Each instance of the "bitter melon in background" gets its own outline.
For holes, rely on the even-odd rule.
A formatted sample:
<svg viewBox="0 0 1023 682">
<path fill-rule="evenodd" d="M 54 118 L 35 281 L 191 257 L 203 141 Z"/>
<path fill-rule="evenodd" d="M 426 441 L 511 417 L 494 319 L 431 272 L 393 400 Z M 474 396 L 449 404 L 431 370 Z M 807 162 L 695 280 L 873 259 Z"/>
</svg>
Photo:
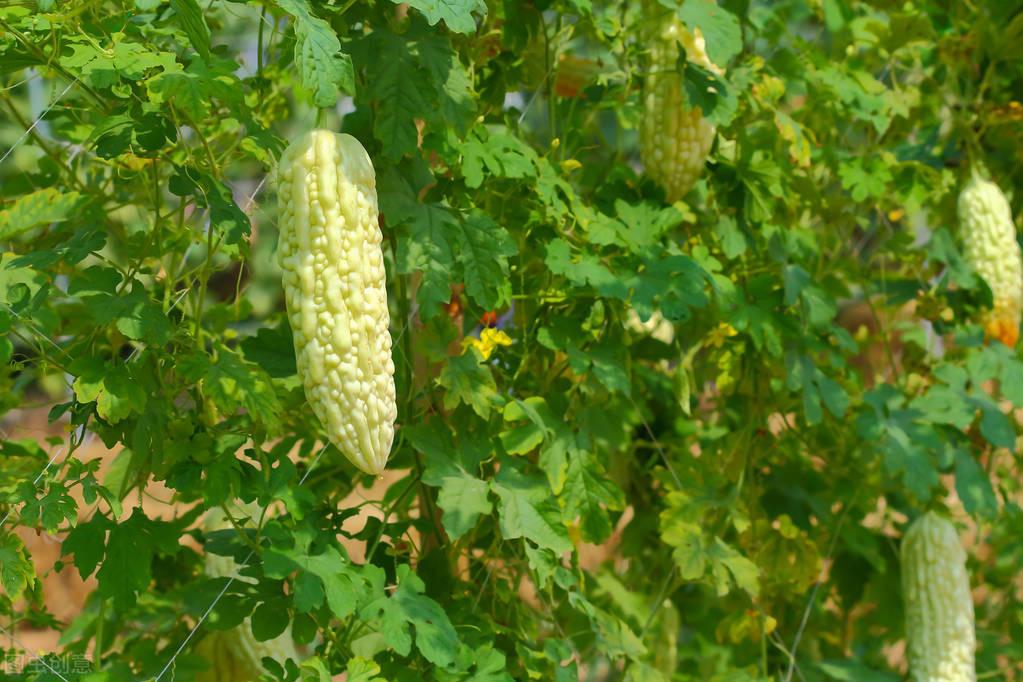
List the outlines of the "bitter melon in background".
<svg viewBox="0 0 1023 682">
<path fill-rule="evenodd" d="M 958 197 L 958 211 L 966 259 L 993 292 L 993 307 L 982 319 L 987 337 L 998 339 L 1011 348 L 1017 344 L 1023 304 L 1023 261 L 1008 201 L 997 185 L 981 178 L 974 173 Z"/>
<path fill-rule="evenodd" d="M 964 551 L 955 528 L 948 519 L 929 511 L 914 522 L 904 536 L 901 549 L 901 565 L 906 624 L 907 649 L 911 679 L 915 682 L 974 682 L 976 678 L 974 657 L 975 649 L 974 614 Z"/>
<path fill-rule="evenodd" d="M 264 658 L 270 658 L 284 668 L 288 659 L 298 664 L 300 660 L 292 639 L 290 624 L 279 637 L 264 641 L 257 641 L 252 631 L 250 619 L 246 618 L 240 625 L 229 630 L 212 632 L 204 637 L 196 647 L 195 653 L 204 658 L 210 667 L 196 675 L 196 682 L 255 682 L 266 672 L 261 662 Z M 239 567 L 232 558 L 206 552 L 205 559 L 205 574 L 213 578 L 233 577 L 239 581 L 253 583 L 254 579 L 238 575 Z M 203 526 L 207 533 L 233 527 L 221 508 L 208 511 Z M 243 518 L 242 526 L 253 526 L 258 522 L 261 510 L 254 504 L 241 504 L 232 509 L 232 516 Z"/>
<path fill-rule="evenodd" d="M 626 313 L 625 324 L 626 328 L 638 335 L 647 335 L 661 342 L 669 345 L 673 343 L 675 334 L 674 325 L 659 312 L 655 310 L 645 322 L 634 309 L 629 308 Z"/>
<path fill-rule="evenodd" d="M 689 105 L 683 89 L 683 78 L 677 67 L 680 54 L 680 45 L 685 49 L 687 61 L 720 74 L 720 70 L 712 63 L 706 51 L 705 41 L 699 29 L 690 30 L 675 18 L 671 17 L 656 24 L 649 32 L 650 61 L 643 92 L 644 101 L 640 130 L 640 150 L 645 172 L 665 190 L 667 200 L 673 202 L 683 197 L 692 187 L 703 168 L 715 136 L 715 127 L 705 119 L 700 108 Z"/>
<path fill-rule="evenodd" d="M 374 170 L 367 152 L 353 136 L 314 129 L 295 140 L 282 155 L 278 171 L 280 206 L 278 261 L 282 269 L 286 303 L 294 340 L 298 370 L 310 405 L 325 428 L 332 443 L 360 470 L 377 475 L 384 469 L 392 444 L 397 413 L 385 275 Z"/>
</svg>

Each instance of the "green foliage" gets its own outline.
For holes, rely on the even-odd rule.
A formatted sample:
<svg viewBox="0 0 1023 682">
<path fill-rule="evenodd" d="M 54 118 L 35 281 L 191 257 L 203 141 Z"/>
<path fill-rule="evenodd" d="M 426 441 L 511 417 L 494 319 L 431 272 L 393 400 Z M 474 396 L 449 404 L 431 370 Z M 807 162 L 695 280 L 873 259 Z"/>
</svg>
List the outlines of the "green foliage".
<svg viewBox="0 0 1023 682">
<path fill-rule="evenodd" d="M 290 629 L 306 659 L 273 670 L 276 679 L 323 681 L 347 672 L 349 682 L 556 680 L 887 680 L 900 678 L 903 631 L 896 542 L 905 520 L 943 506 L 972 528 L 968 550 L 977 603 L 978 674 L 998 680 L 1023 658 L 1018 569 L 1023 564 L 1020 449 L 1023 365 L 1016 349 L 985 342 L 977 321 L 992 295 L 959 254 L 954 197 L 970 166 L 983 166 L 1023 215 L 1021 10 L 1018 4 L 760 1 L 424 0 L 409 2 L 274 0 L 23 0 L 0 7 L 0 410 L 7 418 L 0 433 L 0 611 L 14 635 L 35 624 L 60 630 L 59 654 L 90 655 L 96 680 L 193 680 L 205 666 L 195 646 L 207 634 L 249 623 L 260 641 Z M 275 162 L 289 139 L 315 125 L 354 134 L 371 153 L 378 179 L 400 418 L 387 476 L 370 481 L 328 445 L 298 382 L 276 264 Z M 687 98 L 717 124 L 717 140 L 697 187 L 674 205 L 642 172 L 636 142 L 648 56 L 643 24 L 651 12 L 671 12 L 701 31 L 722 76 L 678 60 Z M 97 581 L 83 611 L 60 623 L 27 540 L 38 533 L 59 539 L 62 569 Z M 240 499 L 267 509 L 262 518 L 208 534 L 200 530 L 202 513 Z M 46 404 L 56 438 L 19 428 L 20 407 Z M 235 580 L 203 576 L 203 553 L 245 565 Z M 9 672 L 10 679 L 56 679 L 37 666 Z M 6 655 L 25 653 L 18 637 L 3 638 Z M 107 464 L 95 457 L 98 443 L 118 452 Z M 667 337 L 637 323 L 667 324 Z"/>
</svg>

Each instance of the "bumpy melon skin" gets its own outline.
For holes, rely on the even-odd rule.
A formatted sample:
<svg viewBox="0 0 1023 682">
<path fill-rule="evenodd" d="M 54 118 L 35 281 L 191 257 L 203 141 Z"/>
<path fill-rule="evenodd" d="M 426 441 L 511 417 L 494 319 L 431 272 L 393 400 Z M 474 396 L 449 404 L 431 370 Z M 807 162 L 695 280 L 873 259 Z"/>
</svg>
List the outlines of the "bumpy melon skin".
<svg viewBox="0 0 1023 682">
<path fill-rule="evenodd" d="M 998 340 L 1010 347 L 1015 347 L 1019 337 L 1019 327 L 1023 310 L 1023 262 L 1008 201 L 997 185 L 973 175 L 958 197 L 958 211 L 966 259 L 988 285 L 993 295 L 993 307 L 982 320 L 987 336 Z"/>
<path fill-rule="evenodd" d="M 277 171 L 281 206 L 278 261 L 282 269 L 287 309 L 294 337 L 298 372 L 303 381 L 308 402 L 328 433 L 331 442 L 360 470 L 375 475 L 383 471 L 391 449 L 397 412 L 385 272 L 381 243 L 374 170 L 367 152 L 353 136 L 315 129 L 294 141 L 283 154 Z"/>
<path fill-rule="evenodd" d="M 266 672 L 261 662 L 266 656 L 277 662 L 283 669 L 289 659 L 299 664 L 300 659 L 292 638 L 290 624 L 281 635 L 273 639 L 261 642 L 256 640 L 252 632 L 250 619 L 246 618 L 239 626 L 226 631 L 214 631 L 204 637 L 196 647 L 195 653 L 206 659 L 210 667 L 196 675 L 196 682 L 255 682 Z M 238 575 L 239 567 L 232 558 L 207 553 L 205 557 L 205 574 L 211 577 L 233 577 L 237 580 L 252 583 L 253 579 Z M 207 513 L 203 526 L 207 533 L 232 527 L 221 509 L 216 507 Z M 241 504 L 231 511 L 234 517 L 249 516 L 250 522 L 242 525 L 255 525 L 260 516 L 260 507 L 250 504 Z"/>
<path fill-rule="evenodd" d="M 689 107 L 683 91 L 682 79 L 677 69 L 680 43 L 684 48 L 689 61 L 716 72 L 721 72 L 710 60 L 705 49 L 705 42 L 699 30 L 690 31 L 675 18 L 667 21 L 652 35 L 650 49 L 650 66 L 644 88 L 644 105 L 640 128 L 640 150 L 645 172 L 665 190 L 667 200 L 673 202 L 683 197 L 692 187 L 702 170 L 714 139 L 716 128 L 706 120 L 698 107 Z"/>
<path fill-rule="evenodd" d="M 906 619 L 907 650 L 911 681 L 916 682 L 975 682 L 975 638 L 973 605 L 966 566 L 966 556 L 955 528 L 950 521 L 933 512 L 928 512 L 914 522 L 904 536 L 901 549 L 902 577 Z"/>
</svg>

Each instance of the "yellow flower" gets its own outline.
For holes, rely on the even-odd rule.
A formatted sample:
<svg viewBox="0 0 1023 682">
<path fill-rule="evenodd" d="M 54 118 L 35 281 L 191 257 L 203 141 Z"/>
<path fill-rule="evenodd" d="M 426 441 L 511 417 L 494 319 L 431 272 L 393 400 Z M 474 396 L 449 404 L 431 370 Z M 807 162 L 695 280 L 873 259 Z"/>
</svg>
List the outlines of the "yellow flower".
<svg viewBox="0 0 1023 682">
<path fill-rule="evenodd" d="M 491 328 L 487 328 L 482 331 L 480 338 L 470 337 L 463 338 L 463 352 L 470 347 L 475 347 L 484 359 L 488 359 L 498 346 L 510 346 L 513 340 L 503 331 Z"/>
<path fill-rule="evenodd" d="M 718 348 L 720 348 L 726 339 L 736 335 L 737 331 L 729 324 L 722 322 L 713 330 L 711 332 L 708 339 L 708 345 Z"/>
</svg>

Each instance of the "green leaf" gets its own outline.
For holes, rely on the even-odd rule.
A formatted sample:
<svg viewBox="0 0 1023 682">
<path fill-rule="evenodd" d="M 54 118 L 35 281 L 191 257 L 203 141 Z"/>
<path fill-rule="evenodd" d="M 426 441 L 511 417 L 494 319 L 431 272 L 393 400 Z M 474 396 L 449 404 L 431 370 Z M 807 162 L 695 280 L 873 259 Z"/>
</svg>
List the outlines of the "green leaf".
<svg viewBox="0 0 1023 682">
<path fill-rule="evenodd" d="M 82 197 L 76 192 L 62 192 L 53 187 L 42 189 L 19 198 L 9 207 L 0 212 L 0 240 L 9 240 L 38 225 L 63 221 L 74 215 L 76 211 L 80 210 Z"/>
<path fill-rule="evenodd" d="M 436 33 L 430 32 L 417 37 L 416 44 L 420 62 L 431 80 L 438 105 L 427 112 L 428 118 L 439 126 L 451 127 L 463 135 L 474 118 L 476 107 L 471 77 L 448 38 Z"/>
<path fill-rule="evenodd" d="M 577 286 L 591 286 L 603 295 L 623 299 L 628 295 L 627 287 L 599 257 L 589 253 L 573 254 L 571 247 L 567 241 L 559 238 L 553 240 L 548 244 L 545 262 L 552 273 L 566 277 Z"/>
<path fill-rule="evenodd" d="M 480 516 L 491 514 L 492 505 L 489 499 L 489 485 L 484 481 L 466 474 L 458 476 L 451 476 L 443 478 L 437 500 L 437 504 L 444 512 L 442 519 L 443 526 L 452 540 L 456 540 L 474 527 Z"/>
<path fill-rule="evenodd" d="M 240 409 L 245 409 L 270 432 L 274 432 L 279 428 L 281 408 L 270 377 L 255 365 L 247 362 L 237 353 L 225 347 L 218 347 L 215 361 L 211 362 L 205 356 L 197 354 L 183 357 L 178 366 L 183 375 L 191 381 L 197 382 L 201 380 L 204 394 L 213 401 L 222 413 L 229 415 Z"/>
<path fill-rule="evenodd" d="M 410 227 L 409 234 L 400 236 L 397 252 L 398 268 L 402 274 L 422 273 L 423 280 L 416 294 L 424 319 L 428 319 L 437 313 L 440 305 L 448 302 L 451 296 L 450 285 L 455 264 L 452 247 L 448 239 L 458 230 L 457 217 L 448 207 L 437 204 L 428 204 L 418 201 L 405 179 L 393 172 L 386 173 L 382 179 L 379 199 L 382 213 L 389 225 L 396 226 L 406 224 Z"/>
<path fill-rule="evenodd" d="M 850 190 L 855 201 L 863 201 L 869 198 L 882 199 L 888 191 L 888 187 L 892 180 L 889 166 L 884 160 L 873 158 L 868 159 L 860 158 L 852 158 L 841 164 L 838 171 L 844 187 Z"/>
<path fill-rule="evenodd" d="M 296 569 L 300 569 L 300 579 L 318 581 L 314 588 L 307 583 L 303 587 L 304 596 L 309 600 L 306 606 L 313 608 L 320 606 L 324 597 L 333 615 L 339 618 L 345 618 L 354 612 L 363 592 L 363 580 L 349 560 L 333 547 L 328 547 L 320 553 L 313 555 L 309 553 L 308 537 L 291 549 L 275 548 L 264 553 L 264 573 L 271 578 L 283 579 Z M 317 590 L 310 594 L 309 589 Z"/>
<path fill-rule="evenodd" d="M 479 188 L 487 176 L 518 179 L 536 176 L 536 154 L 531 147 L 515 136 L 498 127 L 490 129 L 479 126 L 473 128 L 460 147 L 462 155 L 461 171 L 469 188 Z"/>
<path fill-rule="evenodd" d="M 504 305 L 510 300 L 511 290 L 508 268 L 508 257 L 516 254 L 517 250 L 506 230 L 480 211 L 474 211 L 453 226 L 457 227 L 456 236 L 466 291 L 473 300 L 484 309 L 494 309 Z"/>
<path fill-rule="evenodd" d="M 572 549 L 565 526 L 560 521 L 560 516 L 551 504 L 549 487 L 540 478 L 524 475 L 508 464 L 500 469 L 492 486 L 494 491 L 500 499 L 500 528 L 505 539 L 526 538 L 541 547 L 549 549 L 560 555 Z"/>
<path fill-rule="evenodd" d="M 827 675 L 827 679 L 843 682 L 897 682 L 902 678 L 898 675 L 873 669 L 858 661 L 850 659 L 851 660 L 832 660 L 817 662 L 817 667 Z"/>
<path fill-rule="evenodd" d="M 253 635 L 257 641 L 268 641 L 281 635 L 286 629 L 290 621 L 287 615 L 286 603 L 282 600 L 262 602 L 253 612 L 250 621 Z"/>
<path fill-rule="evenodd" d="M 209 115 L 210 102 L 215 94 L 219 94 L 222 87 L 201 74 L 193 73 L 190 66 L 189 71 L 165 72 L 147 81 L 150 98 L 154 103 L 169 103 L 181 111 L 192 121 L 201 121 Z M 108 144 L 106 154 L 124 151 Z"/>
<path fill-rule="evenodd" d="M 790 157 L 801 167 L 808 167 L 811 162 L 811 139 L 805 129 L 793 118 L 783 111 L 774 111 L 775 124 L 782 138 L 789 142 L 788 149 Z"/>
<path fill-rule="evenodd" d="M 639 660 L 646 652 L 645 646 L 628 625 L 624 621 L 602 609 L 598 608 L 591 603 L 579 592 L 569 592 L 569 600 L 572 605 L 588 617 L 598 636 L 598 645 L 603 654 L 612 658 L 626 657 L 632 660 Z"/>
<path fill-rule="evenodd" d="M 615 202 L 615 213 L 619 219 L 612 223 L 617 234 L 615 240 L 639 255 L 658 244 L 661 239 L 683 221 L 683 216 L 675 206 L 664 206 L 657 202 L 648 201 L 631 203 L 618 198 Z M 591 223 L 588 229 L 593 232 L 595 226 Z"/>
<path fill-rule="evenodd" d="M 485 0 L 410 0 L 407 4 L 423 13 L 430 25 L 436 25 L 438 21 L 444 20 L 449 29 L 457 33 L 469 34 L 476 30 L 476 23 L 472 16 L 473 11 L 485 17 L 487 10 Z M 391 0 L 398 5 L 399 0 Z"/>
<path fill-rule="evenodd" d="M 246 337 L 240 344 L 246 358 L 259 366 L 272 378 L 283 378 L 295 375 L 297 370 L 292 333 L 286 319 L 278 328 L 262 328 L 258 330 L 255 336 Z"/>
<path fill-rule="evenodd" d="M 550 583 L 550 579 L 555 573 L 559 565 L 559 557 L 551 551 L 547 549 L 535 547 L 532 543 L 526 542 L 523 545 L 530 569 L 534 571 L 538 587 L 545 589 Z"/>
<path fill-rule="evenodd" d="M 691 316 L 693 309 L 704 308 L 709 301 L 706 292 L 706 287 L 711 281 L 708 273 L 692 258 L 682 255 L 669 255 L 662 258 L 649 259 L 644 262 L 642 270 L 624 284 L 633 291 L 632 300 L 640 314 L 649 314 L 659 308 L 666 318 L 673 322 L 687 321 Z"/>
<path fill-rule="evenodd" d="M 367 81 L 366 94 L 377 103 L 373 129 L 375 137 L 382 143 L 384 157 L 395 162 L 404 155 L 413 153 L 417 150 L 419 133 L 416 126 L 416 119 L 421 118 L 430 110 L 432 95 L 428 81 L 419 70 L 418 60 L 412 52 L 404 37 L 385 31 L 375 31 L 366 39 L 365 50 L 369 55 L 387 54 L 387 59 L 371 59 L 367 66 Z"/>
<path fill-rule="evenodd" d="M 1010 400 L 1014 405 L 1023 405 L 1023 363 L 1013 357 L 1006 359 L 1001 365 L 1001 371 L 999 377 L 1003 392 L 1006 398 Z"/>
<path fill-rule="evenodd" d="M 527 454 L 543 443 L 549 434 L 549 429 L 538 411 L 546 408 L 546 402 L 541 397 L 531 397 L 524 400 L 511 400 L 504 407 L 503 418 L 506 423 L 510 423 L 529 418 L 526 423 L 509 428 L 503 431 L 500 436 L 502 444 L 508 453 L 518 455 Z"/>
<path fill-rule="evenodd" d="M 183 166 L 176 168 L 176 173 L 170 178 L 169 189 L 179 196 L 191 196 L 195 198 L 197 205 L 210 208 L 210 226 L 220 232 L 226 244 L 237 248 L 224 250 L 231 255 L 247 252 L 248 238 L 251 230 L 250 217 L 235 203 L 233 191 L 226 183 L 192 167 Z"/>
<path fill-rule="evenodd" d="M 681 577 L 687 580 L 701 580 L 706 572 L 706 549 L 701 529 L 695 523 L 674 522 L 662 530 L 662 537 L 665 543 L 675 548 L 672 555 L 680 572 Z"/>
<path fill-rule="evenodd" d="M 620 345 L 605 341 L 601 344 L 588 349 L 586 353 L 594 374 L 600 382 L 612 392 L 618 392 L 626 396 L 631 394 L 631 384 L 629 376 L 621 360 Z"/>
<path fill-rule="evenodd" d="M 124 448 L 117 454 L 109 465 L 103 480 L 103 484 L 110 492 L 113 499 L 122 500 L 128 494 L 135 483 L 131 474 L 137 473 L 136 466 L 136 456 L 133 450 L 129 448 Z"/>
<path fill-rule="evenodd" d="M 173 124 L 168 118 L 157 112 L 150 112 L 143 115 L 136 123 L 134 134 L 135 139 L 139 147 L 146 152 L 155 152 L 161 150 L 169 142 L 174 143 L 177 138 L 177 130 Z"/>
<path fill-rule="evenodd" d="M 339 91 L 349 95 L 355 95 L 355 80 L 354 69 L 350 56 L 341 51 L 341 45 L 336 33 L 327 22 L 313 14 L 308 0 L 276 0 L 276 4 L 295 18 L 295 61 L 304 86 L 312 93 L 314 105 L 322 108 L 331 107 L 336 104 Z"/>
<path fill-rule="evenodd" d="M 430 662 L 439 666 L 446 666 L 452 662 L 459 645 L 458 635 L 443 609 L 432 599 L 424 595 L 425 585 L 406 563 L 397 568 L 398 588 L 391 597 L 380 597 L 366 605 L 360 613 L 364 616 L 379 619 L 381 631 L 390 646 L 400 655 L 408 656 L 411 645 L 411 631 L 414 631 L 416 648 Z M 374 580 L 382 593 L 382 571 L 373 571 Z"/>
<path fill-rule="evenodd" d="M 465 470 L 459 459 L 459 453 L 454 443 L 451 432 L 440 419 L 430 419 L 407 427 L 406 436 L 413 447 L 425 456 L 425 468 L 423 474 L 423 482 L 434 487 L 439 487 L 447 476 L 458 476 Z"/>
<path fill-rule="evenodd" d="M 437 382 L 447 390 L 444 396 L 445 408 L 452 409 L 461 403 L 471 407 L 476 414 L 485 419 L 489 418 L 491 408 L 500 402 L 493 375 L 480 354 L 475 348 L 469 348 L 461 355 L 449 359 Z"/>
<path fill-rule="evenodd" d="M 437 503 L 444 512 L 442 522 L 449 536 L 455 540 L 475 526 L 480 516 L 489 514 L 493 508 L 489 498 L 489 485 L 469 472 L 477 470 L 472 456 L 457 450 L 449 430 L 437 419 L 409 428 L 407 436 L 414 448 L 425 456 L 425 469 L 423 473 L 423 482 L 431 486 L 440 487 Z"/>
<path fill-rule="evenodd" d="M 98 325 L 113 323 L 121 333 L 131 339 L 161 345 L 169 340 L 174 330 L 170 321 L 164 313 L 161 306 L 150 299 L 140 282 L 133 282 L 130 291 L 121 286 L 120 274 L 111 269 L 100 266 L 94 266 L 85 271 L 85 275 L 71 281 L 69 294 L 78 295 L 87 306 L 88 313 Z"/>
<path fill-rule="evenodd" d="M 606 473 L 592 454 L 584 451 L 575 451 L 569 455 L 565 484 L 558 501 L 564 506 L 563 512 L 566 519 L 580 518 L 583 539 L 589 542 L 598 544 L 606 540 L 613 528 L 607 511 L 619 511 L 624 508 L 625 500 L 623 493 L 614 483 L 607 478 Z"/>
<path fill-rule="evenodd" d="M 20 520 L 26 527 L 40 526 L 49 533 L 55 533 L 64 522 L 73 523 L 77 520 L 77 505 L 75 501 L 62 486 L 49 487 L 41 497 L 35 496 L 35 487 L 27 482 L 22 485 L 27 490 L 24 496 L 27 500 L 20 513 Z"/>
<path fill-rule="evenodd" d="M 892 104 L 898 101 L 884 96 L 888 89 L 870 73 L 849 68 L 842 62 L 821 64 L 806 71 L 806 77 L 812 85 L 822 90 L 821 96 L 832 96 L 845 105 L 845 110 L 855 119 L 870 123 L 878 134 L 884 134 L 892 118 Z M 872 157 L 865 161 L 873 167 L 878 167 L 886 161 Z M 859 172 L 854 170 L 857 179 L 863 179 Z M 862 164 L 857 164 L 862 171 Z M 889 175 L 886 169 L 884 175 Z"/>
<path fill-rule="evenodd" d="M 981 413 L 980 429 L 981 433 L 993 446 L 1007 448 L 1010 452 L 1015 450 L 1015 443 L 1016 437 L 1014 429 L 1007 416 L 1002 411 L 997 404 L 985 397 L 984 399 L 974 398 L 973 402 L 980 407 Z"/>
<path fill-rule="evenodd" d="M 36 580 L 35 570 L 28 553 L 21 539 L 12 533 L 2 533 L 0 537 L 0 584 L 3 588 L 5 597 L 12 601 L 17 600 L 28 586 Z"/>
<path fill-rule="evenodd" d="M 73 72 L 78 73 L 84 82 L 96 88 L 106 88 L 119 85 L 123 81 L 138 81 L 144 79 L 154 69 L 161 69 L 164 73 L 181 70 L 174 53 L 153 51 L 137 40 L 124 40 L 124 33 L 116 33 L 112 37 L 108 34 L 101 37 L 104 46 L 93 40 L 70 41 L 67 46 L 72 54 L 59 57 L 61 65 Z"/>
<path fill-rule="evenodd" d="M 180 551 L 179 536 L 180 530 L 171 524 L 150 520 L 141 509 L 136 508 L 128 520 L 111 526 L 104 559 L 97 575 L 100 595 L 112 598 L 116 609 L 127 609 L 135 602 L 137 593 L 148 590 L 152 576 L 151 568 L 154 557 L 172 555 Z"/>
<path fill-rule="evenodd" d="M 731 582 L 755 598 L 759 591 L 759 569 L 755 564 L 719 538 L 715 538 L 714 543 L 708 547 L 708 554 L 713 566 L 714 581 L 717 586 L 718 595 L 723 596 L 729 592 Z"/>
<path fill-rule="evenodd" d="M 332 676 L 325 664 L 318 656 L 313 656 L 302 661 L 300 668 L 301 678 L 302 682 L 331 682 Z"/>
<path fill-rule="evenodd" d="M 10 439 L 4 441 L 0 440 L 0 490 L 7 492 L 13 491 L 26 481 L 30 481 L 34 479 L 51 458 L 50 454 L 33 439 Z M 36 494 L 33 486 L 30 498 Z"/>
<path fill-rule="evenodd" d="M 956 491 L 967 512 L 986 518 L 993 518 L 997 515 L 998 507 L 997 499 L 988 476 L 971 454 L 965 450 L 957 449 L 955 453 L 955 465 Z"/>
<path fill-rule="evenodd" d="M 512 682 L 513 678 L 507 673 L 508 665 L 505 655 L 488 644 L 484 644 L 473 651 L 466 648 L 462 650 L 468 653 L 468 657 L 475 666 L 475 672 L 471 677 L 467 678 L 467 682 Z"/>
<path fill-rule="evenodd" d="M 964 400 L 961 391 L 953 390 L 943 385 L 935 385 L 930 388 L 927 393 L 914 398 L 910 404 L 910 408 L 921 411 L 931 423 L 948 424 L 965 431 L 974 420 L 974 414 L 968 401 Z"/>
<path fill-rule="evenodd" d="M 785 304 L 791 306 L 797 301 L 803 290 L 810 283 L 811 279 L 809 273 L 805 269 L 798 265 L 788 265 L 783 269 L 784 277 L 784 289 L 785 293 L 784 300 Z"/>
<path fill-rule="evenodd" d="M 759 570 L 754 563 L 720 538 L 710 533 L 698 522 L 711 500 L 701 499 L 679 491 L 672 491 L 668 497 L 668 507 L 661 511 L 661 536 L 666 545 L 674 548 L 673 557 L 682 577 L 687 580 L 697 581 L 709 579 L 720 597 L 729 593 L 733 584 L 754 597 L 759 593 Z"/>
<path fill-rule="evenodd" d="M 377 676 L 381 671 L 380 667 L 373 661 L 358 657 L 349 660 L 346 668 L 347 678 L 347 682 L 388 682 L 383 678 Z"/>
<path fill-rule="evenodd" d="M 539 465 L 546 475 L 553 493 L 560 495 L 564 487 L 567 473 L 569 454 L 577 452 L 578 448 L 576 435 L 566 422 L 564 415 L 557 414 L 542 397 L 533 396 L 523 400 L 510 401 L 506 406 L 504 413 L 505 423 L 528 419 L 528 423 L 516 426 L 501 433 L 501 440 L 507 451 L 512 454 L 525 454 L 540 445 Z M 569 352 L 576 353 L 576 349 L 572 348 Z"/>
<path fill-rule="evenodd" d="M 196 0 L 171 0 L 171 5 L 182 28 L 196 50 L 204 59 L 208 59 L 210 55 L 210 33 L 201 9 Z"/>
<path fill-rule="evenodd" d="M 145 406 L 148 397 L 143 386 L 132 374 L 129 367 L 121 363 L 107 364 L 96 358 L 84 357 L 72 363 L 69 369 L 77 377 L 73 383 L 73 389 L 78 400 L 84 403 L 96 402 L 97 413 L 109 423 L 114 424 L 127 418 L 131 415 L 141 413 Z"/>
<path fill-rule="evenodd" d="M 726 81 L 713 72 L 693 62 L 687 62 L 685 66 L 684 90 L 689 104 L 700 109 L 706 119 L 713 125 L 725 125 L 731 122 L 737 111 L 739 102 L 735 94 Z"/>
<path fill-rule="evenodd" d="M 660 0 L 661 4 L 674 8 L 679 19 L 689 28 L 699 28 L 705 38 L 707 51 L 712 62 L 722 67 L 726 65 L 730 59 L 742 51 L 742 35 L 739 21 L 736 16 L 712 0 L 690 0 L 680 3 L 675 0 Z"/>
<path fill-rule="evenodd" d="M 876 441 L 876 449 L 881 453 L 886 468 L 889 472 L 900 475 L 911 492 L 920 500 L 929 500 L 931 490 L 938 485 L 939 480 L 933 457 L 944 448 L 944 439 L 930 426 L 919 420 L 921 413 L 904 407 L 905 399 L 892 386 L 882 385 L 865 394 L 864 400 L 874 411 L 861 414 L 857 419 L 857 430 L 861 437 L 869 441 Z"/>
<path fill-rule="evenodd" d="M 821 403 L 837 418 L 843 417 L 849 404 L 849 397 L 841 386 L 822 372 L 812 358 L 808 356 L 791 353 L 786 358 L 788 373 L 785 381 L 789 389 L 795 391 L 802 390 L 804 410 L 807 422 L 812 425 L 820 423 L 823 418 Z"/>
</svg>

